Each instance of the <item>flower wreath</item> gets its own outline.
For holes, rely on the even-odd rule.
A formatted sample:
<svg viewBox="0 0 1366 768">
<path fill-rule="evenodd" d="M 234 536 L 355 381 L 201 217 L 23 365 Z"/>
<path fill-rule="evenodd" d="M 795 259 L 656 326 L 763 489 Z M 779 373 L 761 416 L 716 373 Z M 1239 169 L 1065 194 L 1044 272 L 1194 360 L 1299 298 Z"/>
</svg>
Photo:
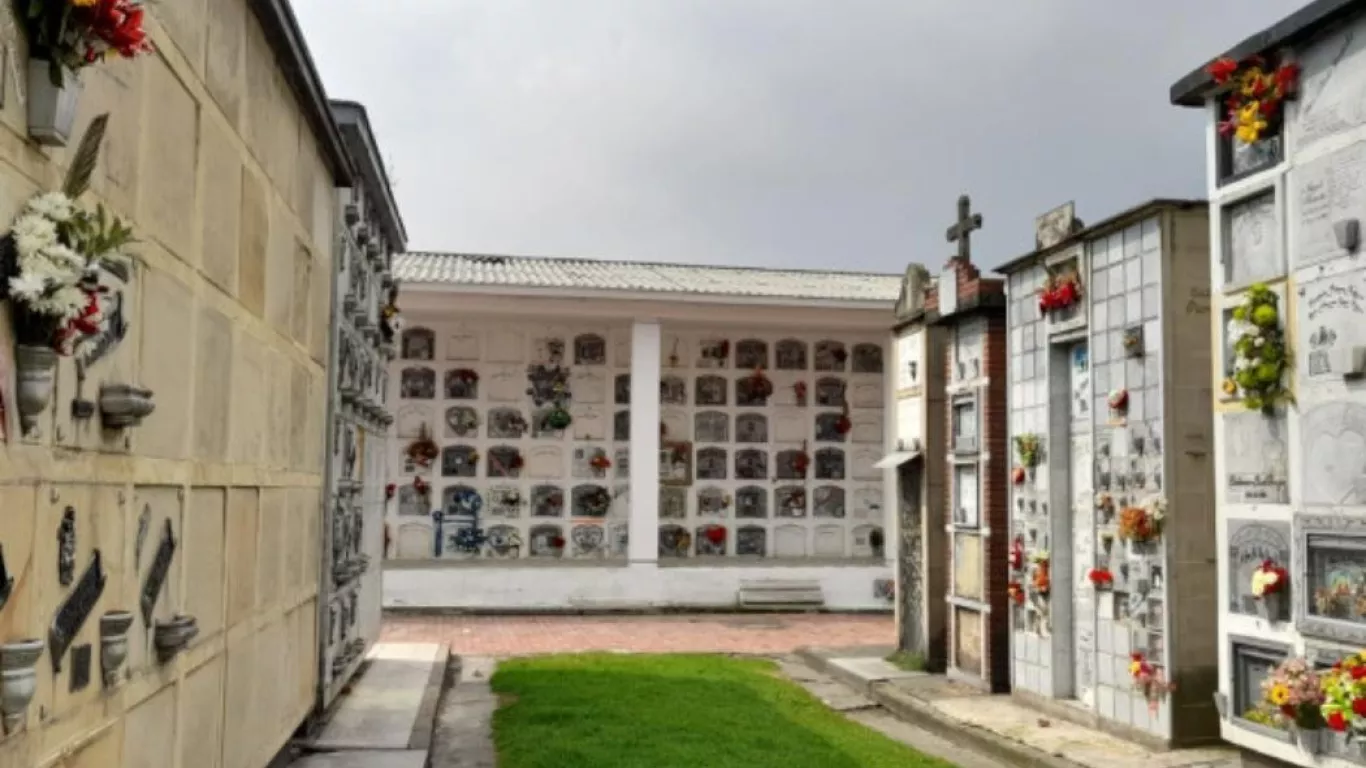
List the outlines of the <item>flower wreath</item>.
<svg viewBox="0 0 1366 768">
<path fill-rule="evenodd" d="M 1289 356 L 1283 332 L 1276 294 L 1263 284 L 1255 284 L 1249 288 L 1240 304 L 1235 307 L 1227 330 L 1230 337 L 1234 339 L 1234 374 L 1223 383 L 1223 391 L 1230 396 L 1241 394 L 1244 405 L 1250 410 L 1267 410 L 1289 397 L 1283 383 L 1283 375 L 1289 364 Z"/>
</svg>

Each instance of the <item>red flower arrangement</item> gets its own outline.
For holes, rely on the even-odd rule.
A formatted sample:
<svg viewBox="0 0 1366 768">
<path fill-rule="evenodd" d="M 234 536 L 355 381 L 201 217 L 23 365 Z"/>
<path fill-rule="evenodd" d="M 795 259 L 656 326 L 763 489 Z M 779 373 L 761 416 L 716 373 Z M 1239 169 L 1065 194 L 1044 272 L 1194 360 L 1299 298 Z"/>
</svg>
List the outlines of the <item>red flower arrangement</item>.
<svg viewBox="0 0 1366 768">
<path fill-rule="evenodd" d="M 430 467 L 432 463 L 440 454 L 440 449 L 431 437 L 429 430 L 425 424 L 420 429 L 418 437 L 413 442 L 409 444 L 405 452 L 408 458 L 419 468 L 425 468 Z"/>
<path fill-rule="evenodd" d="M 604 453 L 598 453 L 589 462 L 591 467 L 595 470 L 600 471 L 604 471 L 612 467 L 612 462 Z"/>
<path fill-rule="evenodd" d="M 792 457 L 790 465 L 792 470 L 801 476 L 805 477 L 810 464 L 810 457 L 805 451 L 801 451 Z"/>
<path fill-rule="evenodd" d="M 1014 485 L 1022 485 L 1026 482 L 1027 476 L 1027 472 L 1025 468 L 1021 466 L 1017 466 L 1012 469 L 1011 478 Z"/>
<path fill-rule="evenodd" d="M 772 395 L 774 390 L 772 382 L 766 375 L 762 367 L 757 367 L 749 377 L 755 394 L 758 396 L 766 399 Z"/>
<path fill-rule="evenodd" d="M 143 27 L 144 11 L 142 0 L 30 0 L 24 6 L 27 10 L 22 19 L 33 57 L 50 63 L 50 79 L 55 87 L 65 86 L 65 69 L 73 72 L 95 64 L 111 56 L 131 58 L 154 50 Z"/>
<path fill-rule="evenodd" d="M 792 385 L 796 400 L 798 406 L 805 406 L 807 403 L 807 397 L 808 389 L 805 381 L 798 381 Z"/>
<path fill-rule="evenodd" d="M 419 476 L 414 478 L 413 487 L 417 494 L 422 496 L 426 496 L 430 489 L 430 485 Z"/>
<path fill-rule="evenodd" d="M 1269 73 L 1266 60 L 1260 56 L 1251 56 L 1243 64 L 1226 57 L 1215 60 L 1205 69 L 1218 86 L 1233 86 L 1224 101 L 1226 118 L 1217 125 L 1221 136 L 1232 136 L 1244 144 L 1254 144 L 1268 132 L 1276 129 L 1282 117 L 1284 101 L 1293 95 L 1298 86 L 1299 66 L 1292 62 L 1283 62 Z"/>
<path fill-rule="evenodd" d="M 1110 409 L 1114 411 L 1122 411 L 1126 410 L 1129 402 L 1129 394 L 1125 388 L 1113 390 L 1108 395 L 1107 402 Z"/>
<path fill-rule="evenodd" d="M 1070 271 L 1063 275 L 1049 274 L 1039 296 L 1039 308 L 1042 313 L 1065 309 L 1079 302 L 1082 296 L 1082 292 L 1079 275 L 1074 271 Z"/>
<path fill-rule="evenodd" d="M 561 536 L 556 535 L 550 541 L 552 547 L 556 549 L 563 549 L 565 545 L 565 539 Z"/>
<path fill-rule="evenodd" d="M 1007 596 L 1017 605 L 1023 605 L 1025 601 L 1025 593 L 1023 588 L 1019 582 L 1012 581 L 1007 584 Z"/>
<path fill-rule="evenodd" d="M 388 483 L 385 487 L 385 496 L 386 500 L 391 500 L 395 496 L 397 487 L 396 483 Z"/>
<path fill-rule="evenodd" d="M 1022 536 L 1016 536 L 1012 543 L 1008 558 L 1009 566 L 1012 571 L 1021 571 L 1025 566 L 1025 559 L 1024 542 Z"/>
<path fill-rule="evenodd" d="M 1107 589 L 1113 585 L 1114 578 L 1112 573 L 1107 568 L 1092 568 L 1088 574 L 1088 579 L 1092 584 L 1095 589 L 1100 590 Z"/>
<path fill-rule="evenodd" d="M 726 538 L 726 530 L 724 527 L 716 526 L 707 529 L 706 534 L 708 541 L 715 545 L 719 545 L 725 542 Z"/>
<path fill-rule="evenodd" d="M 524 467 L 525 463 L 523 456 L 518 452 L 511 457 L 509 469 L 512 470 L 519 470 Z"/>
</svg>

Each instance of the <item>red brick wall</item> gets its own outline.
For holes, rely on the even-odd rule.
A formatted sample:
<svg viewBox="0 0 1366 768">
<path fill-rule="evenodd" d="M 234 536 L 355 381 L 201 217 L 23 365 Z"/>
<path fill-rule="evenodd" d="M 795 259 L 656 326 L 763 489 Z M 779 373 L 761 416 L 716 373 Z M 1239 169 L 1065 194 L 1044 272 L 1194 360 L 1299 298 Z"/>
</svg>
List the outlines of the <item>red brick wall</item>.
<svg viewBox="0 0 1366 768">
<path fill-rule="evenodd" d="M 958 280 L 958 304 L 964 310 L 960 320 L 985 317 L 987 322 L 983 344 L 983 367 L 989 385 L 979 392 L 978 406 L 981 417 L 978 472 L 982 526 L 992 534 L 984 538 L 983 566 L 984 602 L 990 606 L 990 613 L 985 616 L 982 679 L 993 691 L 1002 692 L 1009 690 L 1010 647 L 1007 594 L 1007 558 L 1009 543 L 1008 512 L 1008 478 L 1010 453 L 1007 437 L 1007 378 L 1006 321 L 1004 305 L 975 309 L 966 309 L 989 295 L 1004 295 L 1004 280 L 981 277 L 976 267 L 953 258 L 946 267 L 956 269 Z M 946 465 L 946 497 L 943 520 L 947 526 L 953 523 L 953 463 Z M 950 333 L 945 362 L 945 380 L 952 380 L 954 334 Z M 951 451 L 952 409 L 947 407 L 945 453 Z M 927 309 L 938 309 L 938 294 L 932 290 L 927 297 Z M 946 541 L 945 562 L 952 562 L 953 541 L 951 536 Z M 959 324 L 952 316 L 943 324 L 952 330 Z M 953 576 L 950 572 L 947 587 L 952 592 Z M 950 639 L 950 653 L 955 640 Z"/>
</svg>

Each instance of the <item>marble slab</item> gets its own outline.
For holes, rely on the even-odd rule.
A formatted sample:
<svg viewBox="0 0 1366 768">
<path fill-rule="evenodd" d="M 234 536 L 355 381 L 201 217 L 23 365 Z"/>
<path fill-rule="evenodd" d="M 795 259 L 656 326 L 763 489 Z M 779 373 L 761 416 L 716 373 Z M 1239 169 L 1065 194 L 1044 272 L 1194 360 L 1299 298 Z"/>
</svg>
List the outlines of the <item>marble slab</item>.
<svg viewBox="0 0 1366 768">
<path fill-rule="evenodd" d="M 446 660 L 440 644 L 420 643 L 377 643 L 368 656 L 368 668 L 343 697 L 333 715 L 312 747 L 319 750 L 406 750 L 411 740 L 429 684 L 440 684 Z"/>
</svg>

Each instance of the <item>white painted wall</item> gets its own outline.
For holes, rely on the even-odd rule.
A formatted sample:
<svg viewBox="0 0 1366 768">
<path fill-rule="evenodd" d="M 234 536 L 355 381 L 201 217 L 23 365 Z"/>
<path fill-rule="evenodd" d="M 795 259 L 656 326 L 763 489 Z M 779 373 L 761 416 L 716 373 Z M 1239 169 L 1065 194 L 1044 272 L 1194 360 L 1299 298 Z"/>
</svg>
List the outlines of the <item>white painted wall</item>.
<svg viewBox="0 0 1366 768">
<path fill-rule="evenodd" d="M 514 609 L 719 608 L 734 606 L 741 581 L 759 579 L 809 579 L 819 581 L 829 610 L 889 610 L 888 601 L 874 597 L 873 582 L 891 577 L 891 569 L 884 565 L 844 565 L 743 567 L 732 565 L 672 567 L 647 564 L 622 565 L 599 567 L 507 567 L 501 566 L 429 567 L 395 566 L 385 570 L 384 593 L 386 608 Z"/>
</svg>

